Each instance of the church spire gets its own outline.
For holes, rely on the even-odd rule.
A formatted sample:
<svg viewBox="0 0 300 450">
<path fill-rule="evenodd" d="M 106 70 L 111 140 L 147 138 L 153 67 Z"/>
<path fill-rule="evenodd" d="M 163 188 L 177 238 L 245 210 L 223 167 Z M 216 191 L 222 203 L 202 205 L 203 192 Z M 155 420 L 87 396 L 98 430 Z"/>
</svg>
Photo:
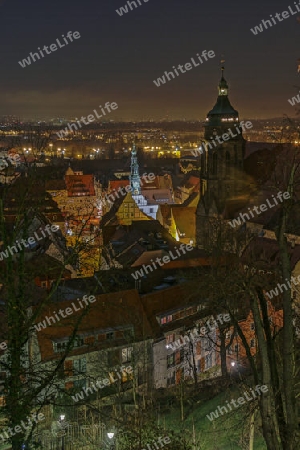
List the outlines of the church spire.
<svg viewBox="0 0 300 450">
<path fill-rule="evenodd" d="M 227 82 L 224 77 L 224 71 L 225 69 L 223 65 L 221 68 L 221 78 L 218 86 L 219 96 L 228 96 L 228 86 Z"/>
<path fill-rule="evenodd" d="M 135 148 L 135 143 L 134 141 L 131 153 L 131 166 L 130 183 L 132 195 L 141 195 L 141 186 L 139 172 L 139 168 L 138 164 L 136 146 Z"/>
<path fill-rule="evenodd" d="M 231 127 L 239 121 L 239 116 L 238 112 L 232 106 L 229 99 L 228 94 L 228 86 L 227 82 L 224 77 L 224 67 L 222 64 L 221 71 L 221 78 L 218 85 L 218 94 L 217 101 L 212 110 L 207 114 L 205 126 L 205 139 L 210 139 L 213 135 L 215 128 L 220 136 L 225 130 L 228 129 L 228 124 Z"/>
</svg>

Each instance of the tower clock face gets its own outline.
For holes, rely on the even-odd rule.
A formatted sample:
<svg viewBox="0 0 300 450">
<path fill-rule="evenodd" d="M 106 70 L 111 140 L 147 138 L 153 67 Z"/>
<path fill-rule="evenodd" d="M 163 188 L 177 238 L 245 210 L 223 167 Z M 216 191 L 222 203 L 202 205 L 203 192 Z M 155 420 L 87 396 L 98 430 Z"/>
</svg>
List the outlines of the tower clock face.
<svg viewBox="0 0 300 450">
<path fill-rule="evenodd" d="M 133 189 L 133 193 L 138 193 L 139 191 L 139 187 L 140 187 L 138 182 L 134 182 L 132 183 Z"/>
</svg>

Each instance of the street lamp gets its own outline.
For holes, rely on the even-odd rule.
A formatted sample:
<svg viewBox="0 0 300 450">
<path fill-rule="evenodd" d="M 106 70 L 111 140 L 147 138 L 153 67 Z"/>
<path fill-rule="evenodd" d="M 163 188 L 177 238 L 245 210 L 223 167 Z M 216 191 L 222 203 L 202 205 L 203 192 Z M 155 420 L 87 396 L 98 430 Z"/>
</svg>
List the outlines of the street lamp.
<svg viewBox="0 0 300 450">
<path fill-rule="evenodd" d="M 98 158 L 99 150 L 100 152 L 99 147 L 97 150 L 95 149 L 92 150 L 96 153 L 95 158 Z"/>
<path fill-rule="evenodd" d="M 64 450 L 65 449 L 64 445 L 64 441 L 65 431 L 64 426 L 65 414 L 61 414 L 60 417 L 59 422 L 61 426 L 62 430 L 62 445 L 61 450 Z"/>
<path fill-rule="evenodd" d="M 115 449 L 114 443 L 113 438 L 114 440 L 115 433 L 112 431 L 108 432 L 107 431 L 107 436 L 109 440 L 109 449 L 113 450 L 114 449 Z"/>
</svg>

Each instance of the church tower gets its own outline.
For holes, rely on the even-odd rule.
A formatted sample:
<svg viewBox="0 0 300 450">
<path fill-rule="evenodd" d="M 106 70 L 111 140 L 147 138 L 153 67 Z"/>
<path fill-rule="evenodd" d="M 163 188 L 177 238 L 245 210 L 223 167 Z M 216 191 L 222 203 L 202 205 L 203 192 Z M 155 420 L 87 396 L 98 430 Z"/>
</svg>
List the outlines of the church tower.
<svg viewBox="0 0 300 450">
<path fill-rule="evenodd" d="M 137 151 L 134 143 L 132 148 L 131 155 L 131 169 L 130 180 L 131 192 L 133 196 L 136 196 L 141 195 L 141 185 L 139 173 L 139 168 L 137 156 Z"/>
<path fill-rule="evenodd" d="M 200 151 L 200 181 L 201 185 L 200 198 L 197 208 L 196 215 L 196 231 L 197 243 L 199 247 L 203 247 L 203 241 L 207 241 L 209 237 L 208 233 L 209 221 L 210 218 L 223 218 L 227 202 L 237 198 L 242 194 L 243 178 L 243 165 L 245 150 L 245 140 L 242 134 L 242 129 L 239 122 L 239 114 L 232 106 L 228 97 L 228 84 L 224 77 L 224 67 L 221 68 L 221 78 L 218 87 L 218 95 L 216 103 L 212 110 L 207 114 L 205 125 L 204 140 L 201 144 Z"/>
<path fill-rule="evenodd" d="M 148 206 L 148 202 L 142 194 L 141 186 L 141 182 L 139 174 L 139 166 L 138 164 L 137 151 L 134 143 L 131 152 L 131 169 L 130 178 L 131 196 L 134 201 L 140 210 L 141 211 L 148 216 L 156 219 L 158 208 L 159 204 L 149 204 Z"/>
</svg>

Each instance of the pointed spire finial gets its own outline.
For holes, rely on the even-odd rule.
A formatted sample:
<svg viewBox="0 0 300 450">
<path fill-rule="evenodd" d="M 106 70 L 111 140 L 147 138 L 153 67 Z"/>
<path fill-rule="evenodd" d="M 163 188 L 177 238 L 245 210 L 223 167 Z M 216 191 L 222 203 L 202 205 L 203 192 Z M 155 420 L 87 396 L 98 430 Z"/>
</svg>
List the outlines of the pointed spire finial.
<svg viewBox="0 0 300 450">
<path fill-rule="evenodd" d="M 225 68 L 223 64 L 221 67 L 221 80 L 220 80 L 218 88 L 219 92 L 219 96 L 227 96 L 228 94 L 228 85 L 224 77 L 224 72 Z M 225 59 L 222 58 L 220 62 L 221 62 L 221 64 L 225 63 Z"/>
<path fill-rule="evenodd" d="M 225 65 L 224 67 L 225 60 L 222 55 L 220 62 L 221 64 L 221 75 L 223 79 L 224 75 Z"/>
</svg>

